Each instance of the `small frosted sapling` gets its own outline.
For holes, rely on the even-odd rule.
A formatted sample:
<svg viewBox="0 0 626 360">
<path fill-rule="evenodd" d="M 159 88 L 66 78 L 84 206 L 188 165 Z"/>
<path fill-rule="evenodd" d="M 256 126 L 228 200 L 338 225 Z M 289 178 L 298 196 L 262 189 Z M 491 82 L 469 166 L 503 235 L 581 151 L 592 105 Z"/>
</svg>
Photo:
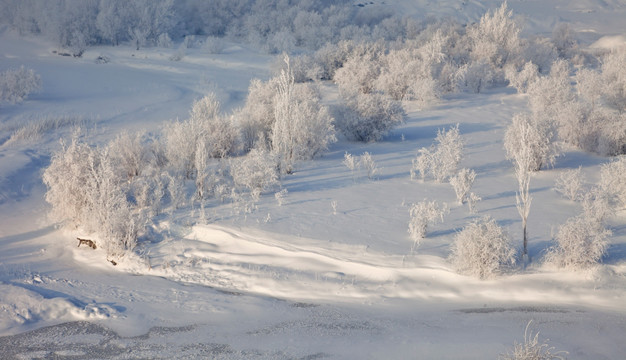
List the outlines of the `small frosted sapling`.
<svg viewBox="0 0 626 360">
<path fill-rule="evenodd" d="M 409 210 L 410 218 L 408 230 L 410 237 L 413 241 L 413 244 L 411 248 L 411 253 L 418 247 L 421 240 L 426 237 L 427 227 L 438 222 L 443 222 L 444 216 L 448 214 L 449 210 L 447 204 L 440 205 L 435 201 L 423 201 L 412 205 Z"/>
<path fill-rule="evenodd" d="M 359 165 L 359 164 L 356 158 L 350 154 L 346 152 L 344 155 L 344 159 L 342 163 L 350 170 L 353 178 L 353 181 L 356 181 L 356 176 L 355 174 L 358 169 Z"/>
<path fill-rule="evenodd" d="M 476 175 L 475 171 L 470 169 L 464 168 L 458 172 L 456 176 L 450 178 L 450 182 L 456 194 L 458 202 L 461 205 L 467 201 L 469 201 L 469 193 L 475 179 Z"/>
<path fill-rule="evenodd" d="M 288 190 L 285 188 L 275 193 L 275 198 L 278 204 L 278 206 L 282 206 L 284 204 L 285 198 L 286 198 L 288 194 Z"/>
<path fill-rule="evenodd" d="M 583 199 L 583 189 L 584 183 L 582 173 L 582 166 L 577 169 L 573 170 L 568 170 L 563 172 L 556 177 L 554 189 L 560 193 L 568 199 L 574 201 L 579 201 Z"/>
<path fill-rule="evenodd" d="M 377 175 L 378 171 L 376 164 L 371 155 L 369 152 L 365 152 L 360 156 L 359 165 L 359 166 L 363 168 L 367 173 L 368 179 L 372 180 Z"/>
</svg>

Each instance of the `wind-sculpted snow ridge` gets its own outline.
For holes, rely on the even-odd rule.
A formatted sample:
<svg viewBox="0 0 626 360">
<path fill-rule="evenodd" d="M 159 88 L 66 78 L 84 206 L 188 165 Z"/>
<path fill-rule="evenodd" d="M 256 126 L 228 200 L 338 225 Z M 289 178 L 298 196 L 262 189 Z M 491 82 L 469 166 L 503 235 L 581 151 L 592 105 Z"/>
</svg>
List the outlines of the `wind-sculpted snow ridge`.
<svg viewBox="0 0 626 360">
<path fill-rule="evenodd" d="M 304 302 L 379 302 L 385 299 L 416 299 L 435 302 L 463 303 L 470 299 L 479 302 L 527 303 L 596 306 L 609 309 L 623 308 L 623 285 L 616 285 L 615 272 L 624 272 L 618 268 L 575 273 L 540 271 L 506 275 L 496 279 L 485 281 L 456 274 L 445 258 L 429 255 L 404 256 L 387 254 L 359 246 L 297 238 L 284 239 L 278 234 L 259 234 L 253 230 L 248 233 L 215 225 L 197 225 L 181 238 L 162 241 L 146 250 L 147 256 L 137 261 L 126 261 L 118 266 L 120 270 L 142 275 L 163 277 L 177 282 L 204 285 L 232 294 L 246 293 Z M 75 252 L 81 256 L 86 252 Z"/>
<path fill-rule="evenodd" d="M 48 291 L 37 286 L 43 282 L 40 276 L 34 276 L 31 281 L 10 283 L 0 283 L 0 327 L 7 333 L 7 329 L 18 328 L 23 325 L 34 324 L 38 322 L 57 322 L 84 320 L 94 320 L 111 318 L 117 316 L 117 310 L 105 304 L 85 303 L 78 300 Z"/>
</svg>

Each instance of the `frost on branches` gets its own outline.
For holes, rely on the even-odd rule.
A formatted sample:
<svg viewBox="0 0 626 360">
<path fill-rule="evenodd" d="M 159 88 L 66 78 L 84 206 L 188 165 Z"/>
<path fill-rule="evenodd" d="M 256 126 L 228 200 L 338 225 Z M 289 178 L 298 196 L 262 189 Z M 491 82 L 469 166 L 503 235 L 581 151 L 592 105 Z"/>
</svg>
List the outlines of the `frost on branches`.
<svg viewBox="0 0 626 360">
<path fill-rule="evenodd" d="M 513 266 L 516 262 L 516 251 L 511 245 L 508 237 L 502 228 L 498 226 L 494 219 L 486 217 L 469 224 L 455 236 L 455 239 L 451 246 L 451 251 L 450 259 L 457 272 L 477 277 L 483 279 L 492 277 L 501 273 L 508 267 Z"/>
<path fill-rule="evenodd" d="M 432 225 L 438 222 L 443 222 L 444 216 L 448 214 L 449 210 L 446 204 L 440 205 L 435 201 L 426 201 L 426 200 L 412 205 L 409 210 L 410 218 L 408 230 L 410 237 L 413 241 L 411 252 L 412 252 L 418 247 L 421 240 L 426 237 L 426 234 L 428 225 Z"/>
<path fill-rule="evenodd" d="M 589 267 L 599 263 L 606 252 L 608 245 L 607 238 L 611 235 L 610 231 L 606 229 L 599 223 L 583 215 L 571 218 L 564 224 L 560 226 L 555 238 L 556 245 L 550 249 L 546 257 L 547 262 L 552 263 L 560 267 L 576 269 L 581 269 Z"/>
<path fill-rule="evenodd" d="M 430 149 L 422 148 L 418 157 L 413 160 L 413 166 L 411 170 L 411 177 L 415 178 L 418 172 L 424 181 L 428 175 L 433 178 L 438 182 L 442 182 L 455 175 L 459 163 L 462 158 L 463 144 L 459 131 L 458 123 L 456 126 L 450 128 L 448 131 L 440 129 L 435 140 L 437 144 L 433 144 Z"/>
<path fill-rule="evenodd" d="M 22 65 L 19 69 L 9 70 L 0 73 L 0 101 L 6 101 L 12 104 L 22 102 L 30 94 L 40 90 L 42 85 L 40 76 L 31 69 L 27 69 Z"/>
</svg>

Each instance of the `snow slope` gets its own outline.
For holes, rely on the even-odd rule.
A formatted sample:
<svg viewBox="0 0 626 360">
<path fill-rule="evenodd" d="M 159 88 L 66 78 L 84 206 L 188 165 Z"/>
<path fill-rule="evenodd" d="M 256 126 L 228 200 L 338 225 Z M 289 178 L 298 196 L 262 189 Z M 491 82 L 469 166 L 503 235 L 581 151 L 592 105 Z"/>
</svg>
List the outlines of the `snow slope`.
<svg viewBox="0 0 626 360">
<path fill-rule="evenodd" d="M 619 359 L 626 355 L 626 237 L 625 214 L 619 212 L 611 221 L 611 245 L 603 266 L 585 272 L 569 272 L 542 265 L 540 260 L 557 226 L 580 211 L 580 205 L 563 199 L 551 189 L 559 172 L 583 165 L 587 181 L 594 182 L 604 158 L 569 149 L 553 168 L 535 175 L 531 182 L 533 201 L 529 222 L 531 263 L 528 267 L 486 282 L 456 274 L 446 260 L 454 234 L 473 218 L 490 214 L 519 242 L 522 227 L 515 206 L 516 179 L 502 148 L 503 131 L 514 113 L 525 110 L 526 100 L 511 89 L 498 89 L 485 94 L 448 96 L 438 105 L 424 111 L 407 102 L 408 121 L 379 143 L 364 144 L 339 141 L 323 158 L 302 164 L 281 184 L 289 193 L 280 207 L 271 193 L 264 195 L 253 214 L 235 215 L 230 204 L 216 205 L 203 213 L 183 209 L 160 223 L 160 232 L 132 258 L 113 268 L 101 251 L 76 246 L 76 233 L 61 231 L 48 218 L 41 175 L 61 137 L 67 137 L 74 125 L 87 127 L 89 143 L 102 144 L 121 131 L 158 130 L 164 121 L 187 116 L 192 101 L 208 91 L 216 92 L 225 112 L 242 104 L 251 78 L 268 78 L 271 58 L 239 44 L 230 44 L 222 54 L 210 55 L 193 48 L 178 62 L 168 60 L 175 50 L 153 49 L 134 51 L 127 47 L 89 49 L 81 59 L 56 56 L 50 44 L 5 32 L 0 35 L 0 70 L 23 64 L 41 73 L 44 89 L 21 104 L 0 106 L 0 336 L 0 355 L 9 358 L 67 357 L 92 358 L 346 358 L 433 358 L 442 359 L 495 358 L 521 339 L 527 322 L 558 350 L 567 350 L 571 359 Z M 478 175 L 473 188 L 482 198 L 476 215 L 457 203 L 450 185 L 410 180 L 409 169 L 418 149 L 431 144 L 438 130 L 458 124 L 465 143 L 465 157 L 460 166 L 474 169 Z M 619 2 L 509 1 L 510 8 L 527 19 L 528 31 L 545 34 L 558 21 L 570 21 L 585 42 L 626 33 L 622 20 L 626 6 Z M 454 15 L 476 21 L 494 1 L 387 1 L 366 6 L 388 6 L 408 14 Z M 435 225 L 414 254 L 407 233 L 409 205 L 426 198 L 450 204 L 451 212 L 442 224 Z M 346 151 L 356 156 L 370 151 L 380 170 L 373 181 L 361 173 L 353 175 L 341 162 Z M 328 101 L 333 101 L 334 86 L 323 84 Z M 111 62 L 100 65 L 94 60 L 104 54 Z M 48 123 L 43 129 L 28 125 L 35 123 Z M 23 138 L 13 135 L 20 129 L 26 129 Z"/>
</svg>

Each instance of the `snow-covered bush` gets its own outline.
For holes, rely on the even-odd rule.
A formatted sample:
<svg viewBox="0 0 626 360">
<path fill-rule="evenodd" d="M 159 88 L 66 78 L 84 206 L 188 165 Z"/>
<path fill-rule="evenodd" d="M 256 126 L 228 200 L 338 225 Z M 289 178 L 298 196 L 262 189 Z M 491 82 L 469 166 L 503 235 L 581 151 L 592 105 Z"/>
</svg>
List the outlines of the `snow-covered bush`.
<svg viewBox="0 0 626 360">
<path fill-rule="evenodd" d="M 369 152 L 365 152 L 360 156 L 359 161 L 359 167 L 364 169 L 366 171 L 368 179 L 373 180 L 377 173 L 378 173 L 378 169 L 374 160 Z"/>
<path fill-rule="evenodd" d="M 560 56 L 565 57 L 574 49 L 577 47 L 577 42 L 574 36 L 574 31 L 569 23 L 558 23 L 553 29 L 551 38 L 554 45 L 559 53 Z"/>
<path fill-rule="evenodd" d="M 499 274 L 509 267 L 516 263 L 516 251 L 511 245 L 508 236 L 495 220 L 488 217 L 486 217 L 466 225 L 461 231 L 456 234 L 455 239 L 451 246 L 450 260 L 457 272 L 477 277 L 481 279 L 489 278 Z"/>
<path fill-rule="evenodd" d="M 472 48 L 471 55 L 474 60 L 485 60 L 490 65 L 496 68 L 502 68 L 509 61 L 513 60 L 518 54 L 520 50 L 520 37 L 519 39 L 520 28 L 513 18 L 512 10 L 509 10 L 505 1 L 496 11 L 485 13 L 478 24 L 468 27 L 467 34 L 471 40 Z"/>
<path fill-rule="evenodd" d="M 554 189 L 560 193 L 568 199 L 574 201 L 578 201 L 583 199 L 584 195 L 584 181 L 582 173 L 582 166 L 577 169 L 567 170 L 563 172 L 558 175 L 555 181 L 555 185 Z"/>
<path fill-rule="evenodd" d="M 533 83 L 539 75 L 539 71 L 537 65 L 529 61 L 530 62 L 525 63 L 522 69 L 518 71 L 516 66 L 512 65 L 505 67 L 505 74 L 506 78 L 511 86 L 517 89 L 518 93 L 523 94 L 527 92 L 529 84 Z"/>
<path fill-rule="evenodd" d="M 413 165 L 411 171 L 411 176 L 413 179 L 418 171 L 423 179 L 430 176 L 440 183 L 455 175 L 459 163 L 462 158 L 463 146 L 463 142 L 460 136 L 459 128 L 458 124 L 446 131 L 445 129 L 439 129 L 435 142 L 430 149 L 422 148 L 419 155 L 413 161 Z"/>
<path fill-rule="evenodd" d="M 481 200 L 482 200 L 480 196 L 479 196 L 473 192 L 471 192 L 467 197 L 468 208 L 469 212 L 473 214 L 476 212 L 475 209 L 476 203 Z"/>
<path fill-rule="evenodd" d="M 382 43 L 368 43 L 354 49 L 342 66 L 335 71 L 333 79 L 338 86 L 340 93 L 345 97 L 371 93 L 375 88 L 374 83 L 380 74 L 381 68 L 380 59 L 383 53 Z"/>
<path fill-rule="evenodd" d="M 617 210 L 621 210 L 626 208 L 626 156 L 621 156 L 615 160 L 603 165 L 600 172 L 600 177 L 599 187 L 602 193 L 608 198 L 611 205 Z"/>
<path fill-rule="evenodd" d="M 210 54 L 221 54 L 225 48 L 225 44 L 222 38 L 213 36 L 208 36 L 205 40 L 202 46 L 202 49 L 206 51 Z"/>
<path fill-rule="evenodd" d="M 238 132 L 231 118 L 227 116 L 221 116 L 219 113 L 220 105 L 215 96 L 216 95 L 212 93 L 192 103 L 189 120 L 191 127 L 200 131 L 196 136 L 204 139 L 209 156 L 215 158 L 222 158 L 234 152 L 237 145 Z"/>
<path fill-rule="evenodd" d="M 471 199 L 469 197 L 471 188 L 475 179 L 476 175 L 475 171 L 470 169 L 464 168 L 459 171 L 456 175 L 450 178 L 450 183 L 454 190 L 458 201 L 460 205 Z"/>
<path fill-rule="evenodd" d="M 93 148 L 79 141 L 76 134 L 69 145 L 63 144 L 62 149 L 54 154 L 50 166 L 44 171 L 43 180 L 47 187 L 46 200 L 54 207 L 51 213 L 56 220 L 64 221 L 67 226 L 95 235 L 98 245 L 106 250 L 108 257 L 122 257 L 125 251 L 130 250 L 135 246 L 138 233 L 143 228 L 143 221 L 139 212 L 135 211 L 127 199 L 126 189 L 115 169 L 108 147 L 101 149 Z"/>
<path fill-rule="evenodd" d="M 410 217 L 408 230 L 410 237 L 413 241 L 411 251 L 414 251 L 422 239 L 426 237 L 427 229 L 428 225 L 436 224 L 438 222 L 443 222 L 443 218 L 449 211 L 447 204 L 440 205 L 435 201 L 427 201 L 426 200 L 414 204 L 413 203 L 409 210 Z"/>
<path fill-rule="evenodd" d="M 284 188 L 274 194 L 276 200 L 278 204 L 278 206 L 282 206 L 283 205 L 288 194 L 288 190 L 285 188 Z"/>
<path fill-rule="evenodd" d="M 484 90 L 494 87 L 499 81 L 500 77 L 499 73 L 494 70 L 492 66 L 484 60 L 479 60 L 464 65 L 458 69 L 456 76 L 458 83 L 457 87 L 465 91 L 476 93 L 480 93 Z"/>
<path fill-rule="evenodd" d="M 550 346 L 545 342 L 540 342 L 538 337 L 539 335 L 539 331 L 533 336 L 532 332 L 529 332 L 529 328 L 532 321 L 527 324 L 524 335 L 524 343 L 519 343 L 515 342 L 512 351 L 499 355 L 499 360 L 565 360 L 564 356 L 568 352 L 560 351 L 554 352 L 555 348 Z"/>
<path fill-rule="evenodd" d="M 348 98 L 345 106 L 339 107 L 336 117 L 337 126 L 344 134 L 348 139 L 367 142 L 380 140 L 390 130 L 404 121 L 406 115 L 403 107 L 400 102 L 393 100 L 382 94 L 378 93 L 372 93 L 370 94 L 357 94 Z"/>
<path fill-rule="evenodd" d="M 153 157 L 149 147 L 146 143 L 147 141 L 145 133 L 139 132 L 132 134 L 124 131 L 108 144 L 112 159 L 118 169 L 122 170 L 124 178 L 131 179 L 142 174 L 145 167 L 149 166 Z"/>
<path fill-rule="evenodd" d="M 13 104 L 21 102 L 30 94 L 40 90 L 42 85 L 40 76 L 32 69 L 26 69 L 23 65 L 20 68 L 6 71 L 0 73 L 0 101 L 6 101 Z"/>
<path fill-rule="evenodd" d="M 603 225 L 585 216 L 577 216 L 567 220 L 566 223 L 560 226 L 554 239 L 556 243 L 548 252 L 546 256 L 546 261 L 561 267 L 576 269 L 586 268 L 598 264 L 606 253 L 608 245 L 607 239 L 612 233 L 603 227 Z"/>
<path fill-rule="evenodd" d="M 170 165 L 174 170 L 182 173 L 186 178 L 194 178 L 196 171 L 196 158 L 198 149 L 207 153 L 198 155 L 210 158 L 222 158 L 234 152 L 237 146 L 238 136 L 238 130 L 232 117 L 224 116 L 219 114 L 219 103 L 216 99 L 214 94 L 210 94 L 194 102 L 191 110 L 189 120 L 167 123 L 164 129 L 165 153 Z M 199 146 L 201 141 L 203 146 Z"/>
<path fill-rule="evenodd" d="M 258 145 L 258 141 L 264 144 L 269 144 L 269 139 L 272 127 L 275 121 L 275 98 L 278 90 L 277 77 L 275 77 L 266 82 L 256 79 L 252 80 L 248 89 L 248 93 L 244 107 L 233 115 L 238 121 L 243 144 L 244 151 L 248 151 Z"/>
<path fill-rule="evenodd" d="M 621 46 L 606 55 L 602 62 L 602 74 L 604 90 L 604 95 L 606 103 L 612 108 L 622 113 L 626 110 L 626 70 L 624 66 L 626 62 L 626 46 Z"/>
<path fill-rule="evenodd" d="M 325 151 L 332 142 L 336 141 L 333 120 L 327 107 L 321 104 L 320 94 L 309 84 L 295 84 L 292 71 L 281 71 L 281 75 L 277 79 L 277 91 L 274 106 L 274 114 L 275 120 L 271 129 L 271 149 L 279 158 L 281 172 L 289 173 L 293 172 L 293 167 L 297 161 L 313 159 Z"/>
<path fill-rule="evenodd" d="M 550 119 L 554 119 L 562 109 L 568 106 L 573 101 L 573 97 L 569 69 L 569 65 L 566 60 L 560 59 L 552 64 L 549 75 L 537 77 L 536 80 L 528 84 L 527 92 L 529 96 L 529 103 L 533 114 Z"/>
<path fill-rule="evenodd" d="M 232 159 L 230 171 L 235 185 L 247 189 L 257 201 L 261 193 L 271 189 L 279 184 L 279 175 L 276 156 L 271 153 L 262 149 L 253 149 L 244 157 Z"/>
</svg>

